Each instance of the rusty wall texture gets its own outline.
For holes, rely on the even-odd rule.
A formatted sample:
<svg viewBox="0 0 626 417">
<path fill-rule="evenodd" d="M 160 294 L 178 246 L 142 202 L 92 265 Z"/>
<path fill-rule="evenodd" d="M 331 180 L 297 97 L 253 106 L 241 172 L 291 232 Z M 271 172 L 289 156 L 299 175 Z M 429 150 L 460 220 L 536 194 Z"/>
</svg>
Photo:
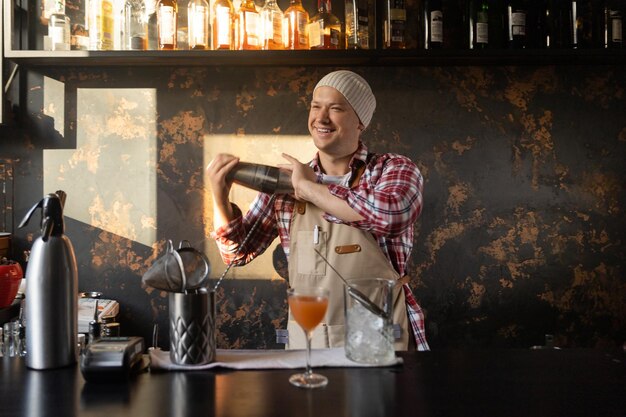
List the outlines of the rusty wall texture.
<svg viewBox="0 0 626 417">
<path fill-rule="evenodd" d="M 411 285 L 426 314 L 428 336 L 432 348 L 473 347 L 524 347 L 543 344 L 544 334 L 554 334 L 557 346 L 620 346 L 626 339 L 626 278 L 624 274 L 625 243 L 626 72 L 622 66 L 579 66 L 451 67 L 353 67 L 370 81 L 379 105 L 365 139 L 371 150 L 403 153 L 416 161 L 425 178 L 424 210 L 417 224 L 414 251 L 410 264 Z M 160 344 L 167 344 L 167 294 L 141 286 L 141 276 L 162 251 L 166 239 L 206 242 L 208 230 L 202 207 L 207 191 L 203 187 L 203 136 L 217 134 L 241 138 L 257 135 L 306 135 L 307 102 L 315 81 L 333 68 L 319 67 L 192 67 L 188 68 L 120 67 L 112 68 L 42 68 L 22 74 L 23 91 L 19 119 L 15 126 L 1 129 L 0 157 L 16 159 L 15 213 L 18 218 L 48 190 L 43 190 L 43 149 L 76 149 L 76 118 L 78 113 L 77 88 L 156 88 L 156 245 L 148 246 L 69 217 L 66 229 L 76 248 L 81 290 L 99 290 L 121 302 L 122 332 L 151 338 L 153 322 L 161 324 Z M 262 280 L 226 280 L 218 293 L 218 346 L 232 348 L 275 348 L 274 328 L 283 326 L 286 318 L 285 283 L 277 278 Z M 64 135 L 59 135 L 44 108 L 44 75 L 64 84 Z M 34 228 L 15 230 L 14 249 L 16 258 L 38 234 Z M 131 105 L 119 105 L 120 119 L 129 121 Z"/>
</svg>

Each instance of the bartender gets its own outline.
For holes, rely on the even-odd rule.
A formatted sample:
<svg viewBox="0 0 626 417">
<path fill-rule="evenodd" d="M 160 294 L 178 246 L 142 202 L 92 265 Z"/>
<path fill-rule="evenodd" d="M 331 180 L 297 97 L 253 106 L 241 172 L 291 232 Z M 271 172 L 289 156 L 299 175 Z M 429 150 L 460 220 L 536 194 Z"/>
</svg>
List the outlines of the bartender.
<svg viewBox="0 0 626 417">
<path fill-rule="evenodd" d="M 346 278 L 383 277 L 398 281 L 394 295 L 394 322 L 401 330 L 394 346 L 396 350 L 428 350 L 424 328 L 424 316 L 409 287 L 406 269 L 413 246 L 413 225 L 421 213 L 423 179 L 417 166 L 407 157 L 390 153 L 376 154 L 369 151 L 360 138 L 369 125 L 376 107 L 376 99 L 368 83 L 359 75 L 351 71 L 341 70 L 326 74 L 314 88 L 308 120 L 308 130 L 318 151 L 310 162 L 304 163 L 287 154 L 281 154 L 286 161 L 279 167 L 290 171 L 294 191 L 292 195 L 281 194 L 273 196 L 260 192 L 245 216 L 238 206 L 228 200 L 232 183 L 226 176 L 239 163 L 239 157 L 220 153 L 208 164 L 207 171 L 214 202 L 214 230 L 213 234 L 224 262 L 239 266 L 248 263 L 267 249 L 277 235 L 288 260 L 290 286 L 306 285 L 326 287 L 331 291 L 326 321 L 314 333 L 312 347 L 335 347 L 344 345 L 343 283 L 318 255 L 315 248 Z M 305 348 L 305 340 L 290 314 L 288 348 Z M 244 248 L 239 247 L 255 223 L 258 222 Z"/>
</svg>

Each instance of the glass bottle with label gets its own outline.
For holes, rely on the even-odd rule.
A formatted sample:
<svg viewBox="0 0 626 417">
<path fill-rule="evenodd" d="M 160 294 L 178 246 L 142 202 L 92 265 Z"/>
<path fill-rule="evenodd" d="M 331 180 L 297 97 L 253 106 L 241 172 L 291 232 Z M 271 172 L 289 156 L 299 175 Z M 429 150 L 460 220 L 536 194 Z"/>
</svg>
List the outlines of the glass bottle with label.
<svg viewBox="0 0 626 417">
<path fill-rule="evenodd" d="M 604 10 L 604 48 L 623 48 L 623 12 L 620 6 L 622 6 L 618 0 L 607 0 Z"/>
<path fill-rule="evenodd" d="M 261 35 L 262 49 L 267 50 L 279 50 L 284 49 L 283 30 L 283 13 L 276 2 L 276 0 L 267 0 L 260 12 L 261 20 Z"/>
<path fill-rule="evenodd" d="M 383 24 L 383 46 L 387 49 L 402 49 L 406 48 L 406 10 L 404 0 L 387 0 L 385 4 L 385 10 Z"/>
<path fill-rule="evenodd" d="M 198 49 L 202 50 L 209 49 L 209 3 L 205 0 L 190 0 L 188 4 L 187 16 L 188 20 L 188 41 L 189 49 Z"/>
<path fill-rule="evenodd" d="M 344 44 L 342 36 L 341 22 L 332 12 L 330 0 L 318 0 L 318 13 L 311 18 L 309 25 L 309 37 L 310 49 L 344 49 Z"/>
<path fill-rule="evenodd" d="M 158 47 L 159 50 L 175 50 L 177 47 L 177 25 L 178 9 L 177 0 L 159 0 L 156 5 L 157 19 Z"/>
<path fill-rule="evenodd" d="M 526 2 L 522 0 L 509 0 L 507 4 L 508 43 L 510 48 L 525 48 L 527 40 L 526 34 L 527 34 L 526 25 L 527 11 Z"/>
<path fill-rule="evenodd" d="M 144 0 L 126 0 L 124 11 L 124 36 L 123 49 L 130 50 L 143 50 L 147 49 L 147 39 L 148 35 L 147 22 L 147 16 Z"/>
<path fill-rule="evenodd" d="M 470 19 L 470 48 L 475 49 L 484 49 L 489 47 L 489 4 L 487 0 L 480 0 L 475 2 L 471 2 Z"/>
<path fill-rule="evenodd" d="M 114 47 L 114 10 L 112 1 L 108 0 L 90 0 L 88 3 L 88 19 L 87 17 L 89 36 L 89 50 L 112 50 Z"/>
<path fill-rule="evenodd" d="M 66 51 L 70 50 L 70 18 L 63 13 L 54 13 L 49 16 L 48 27 L 48 35 L 50 39 L 50 49 L 54 51 Z"/>
<path fill-rule="evenodd" d="M 346 47 L 349 49 L 368 49 L 373 48 L 370 24 L 375 21 L 373 14 L 373 8 L 368 5 L 368 0 L 345 0 L 345 27 Z"/>
<path fill-rule="evenodd" d="M 284 27 L 286 35 L 284 40 L 286 49 L 294 50 L 309 49 L 309 35 L 307 29 L 309 21 L 309 15 L 302 5 L 301 0 L 290 0 L 290 5 L 285 11 Z"/>
<path fill-rule="evenodd" d="M 240 50 L 261 50 L 260 33 L 260 16 L 253 0 L 242 0 L 240 7 L 235 15 L 234 24 L 233 22 L 235 33 L 235 49 Z"/>
<path fill-rule="evenodd" d="M 425 45 L 424 44 L 425 49 L 438 49 L 443 47 L 443 30 L 444 20 L 442 4 L 442 0 L 430 0 L 425 2 L 424 8 L 425 38 L 424 37 Z"/>
<path fill-rule="evenodd" d="M 214 4 L 211 17 L 212 35 L 212 46 L 214 50 L 229 50 L 234 49 L 234 35 L 233 24 L 234 8 L 231 0 L 216 0 Z"/>
</svg>

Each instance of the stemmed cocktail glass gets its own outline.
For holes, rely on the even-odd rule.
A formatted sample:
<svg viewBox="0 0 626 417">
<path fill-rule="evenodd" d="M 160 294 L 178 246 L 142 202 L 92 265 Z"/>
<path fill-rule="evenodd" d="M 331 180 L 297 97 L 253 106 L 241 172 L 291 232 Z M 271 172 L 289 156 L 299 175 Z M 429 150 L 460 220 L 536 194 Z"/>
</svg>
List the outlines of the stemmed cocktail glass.
<svg viewBox="0 0 626 417">
<path fill-rule="evenodd" d="M 292 315 L 296 321 L 301 327 L 305 333 L 307 343 L 306 354 L 306 372 L 292 375 L 289 380 L 291 384 L 299 387 L 308 388 L 314 388 L 326 386 L 329 381 L 325 376 L 313 373 L 310 363 L 311 349 L 311 339 L 313 331 L 325 316 L 328 305 L 329 295 L 329 290 L 318 287 L 303 287 L 301 288 L 292 288 L 288 289 L 288 302 Z"/>
</svg>

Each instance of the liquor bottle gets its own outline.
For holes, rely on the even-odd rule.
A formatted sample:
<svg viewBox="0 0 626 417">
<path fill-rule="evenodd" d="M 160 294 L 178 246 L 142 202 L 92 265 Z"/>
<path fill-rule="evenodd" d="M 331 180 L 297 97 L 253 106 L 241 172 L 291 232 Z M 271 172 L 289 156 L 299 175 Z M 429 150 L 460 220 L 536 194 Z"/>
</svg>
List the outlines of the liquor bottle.
<svg viewBox="0 0 626 417">
<path fill-rule="evenodd" d="M 70 20 L 68 16 L 63 13 L 57 12 L 59 13 L 53 13 L 49 16 L 48 25 L 48 36 L 51 42 L 50 49 L 53 51 L 65 51 L 70 50 Z"/>
<path fill-rule="evenodd" d="M 484 49 L 489 47 L 489 5 L 487 0 L 478 0 L 478 1 L 470 3 L 470 40 L 469 44 L 471 49 Z"/>
<path fill-rule="evenodd" d="M 260 16 L 255 5 L 254 0 L 242 0 L 240 7 L 235 15 L 233 24 L 235 32 L 235 49 L 240 50 L 260 50 L 262 45 L 260 39 Z"/>
<path fill-rule="evenodd" d="M 557 28 L 560 28 L 556 23 L 560 14 L 557 3 L 562 3 L 563 0 L 535 0 L 532 6 L 527 10 L 526 21 L 526 47 L 536 49 L 554 48 L 556 44 L 556 38 L 558 37 Z"/>
<path fill-rule="evenodd" d="M 177 0 L 158 0 L 156 7 L 157 15 L 158 47 L 159 50 L 173 50 L 177 49 L 177 25 L 178 9 Z"/>
<path fill-rule="evenodd" d="M 489 1 L 489 48 L 496 49 L 502 49 L 506 47 L 508 35 L 507 25 L 506 4 L 502 1 Z"/>
<path fill-rule="evenodd" d="M 88 21 L 89 41 L 89 50 L 112 50 L 114 47 L 114 14 L 113 3 L 109 0 L 91 0 L 89 2 L 87 23 Z"/>
<path fill-rule="evenodd" d="M 213 6 L 212 21 L 212 45 L 214 50 L 220 50 L 225 49 L 227 50 L 234 49 L 234 35 L 233 24 L 234 8 L 231 0 L 216 0 Z"/>
<path fill-rule="evenodd" d="M 285 14 L 284 27 L 286 35 L 284 40 L 286 49 L 294 50 L 309 49 L 309 36 L 307 31 L 307 27 L 309 19 L 309 13 L 303 8 L 301 0 L 290 0 L 290 6 L 286 9 Z"/>
<path fill-rule="evenodd" d="M 607 0 L 604 12 L 605 17 L 604 20 L 604 48 L 622 48 L 623 44 L 623 13 L 620 7 L 621 5 L 619 1 L 615 0 Z"/>
<path fill-rule="evenodd" d="M 283 30 L 283 13 L 275 0 L 266 0 L 264 5 L 260 12 L 261 24 L 261 34 L 262 50 L 280 50 L 284 49 Z"/>
<path fill-rule="evenodd" d="M 525 48 L 527 40 L 526 35 L 527 31 L 526 26 L 527 11 L 526 2 L 522 0 L 507 0 L 507 15 L 508 39 L 509 47 L 514 48 Z"/>
<path fill-rule="evenodd" d="M 561 5 L 560 16 L 558 20 L 559 25 L 561 28 L 560 35 L 561 37 L 559 46 L 563 48 L 578 48 L 582 39 L 584 22 L 582 12 L 582 1 L 572 0 L 567 0 Z"/>
<path fill-rule="evenodd" d="M 368 6 L 368 0 L 345 0 L 345 27 L 346 47 L 349 49 L 369 49 L 373 46 L 370 40 L 370 30 L 371 32 L 370 24 L 375 21 L 372 11 L 373 8 Z M 386 18 L 384 23 L 387 24 Z"/>
<path fill-rule="evenodd" d="M 438 49 L 443 47 L 443 33 L 444 20 L 442 4 L 442 0 L 426 0 L 424 7 L 425 39 L 425 49 Z"/>
<path fill-rule="evenodd" d="M 330 0 L 318 0 L 318 13 L 312 17 L 308 26 L 310 49 L 344 49 L 345 44 L 342 37 L 341 22 L 332 12 Z"/>
<path fill-rule="evenodd" d="M 383 20 L 383 47 L 386 49 L 402 49 L 406 48 L 406 9 L 404 0 L 386 0 Z"/>
<path fill-rule="evenodd" d="M 190 0 L 188 4 L 187 16 L 188 22 L 188 44 L 189 49 L 197 49 L 202 50 L 209 49 L 209 3 L 205 0 Z"/>
<path fill-rule="evenodd" d="M 445 25 L 443 25 L 443 37 L 444 41 L 442 47 L 449 49 L 469 49 L 470 47 L 469 15 L 469 0 L 447 0 L 442 2 L 442 12 L 445 17 Z"/>
<path fill-rule="evenodd" d="M 145 4 L 143 0 L 126 0 L 124 8 L 124 34 L 123 49 L 128 50 L 143 50 L 147 49 L 148 37 L 147 19 Z"/>
<path fill-rule="evenodd" d="M 158 50 L 158 38 L 157 21 L 156 6 L 157 0 L 146 0 L 147 27 L 148 50 Z"/>
</svg>

